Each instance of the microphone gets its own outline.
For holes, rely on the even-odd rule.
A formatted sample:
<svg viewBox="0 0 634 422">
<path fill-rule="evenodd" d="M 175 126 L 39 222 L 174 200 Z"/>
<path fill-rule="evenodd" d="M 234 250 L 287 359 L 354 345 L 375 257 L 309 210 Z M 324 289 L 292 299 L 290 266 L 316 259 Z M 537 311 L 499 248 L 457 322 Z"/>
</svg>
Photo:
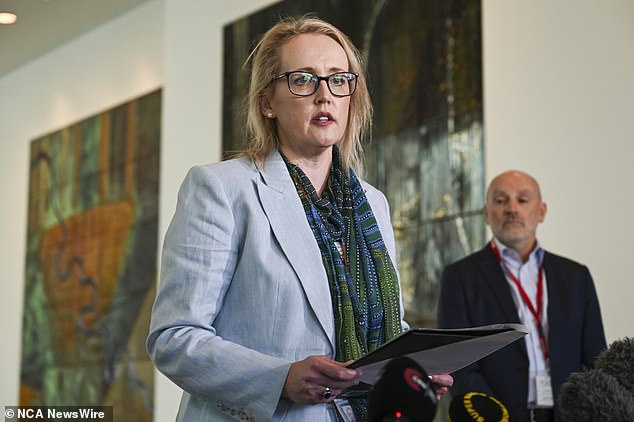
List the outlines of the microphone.
<svg viewBox="0 0 634 422">
<path fill-rule="evenodd" d="M 558 398 L 560 412 L 565 422 L 595 422 L 634 421 L 634 338 L 626 338 L 614 342 L 596 357 L 593 369 L 586 369 L 580 372 L 573 372 L 561 386 Z"/>
<path fill-rule="evenodd" d="M 385 365 L 381 371 L 378 379 L 370 391 L 368 407 L 368 422 L 430 422 L 435 418 L 437 403 L 434 388 L 426 372 L 420 365 L 410 358 L 406 357 L 400 357 L 392 360 Z"/>
<path fill-rule="evenodd" d="M 625 338 L 617 340 L 611 343 L 607 349 L 602 352 L 597 356 L 594 364 L 594 368 L 615 377 L 618 381 L 630 394 L 634 394 L 634 338 L 625 337 Z"/>
<path fill-rule="evenodd" d="M 559 395 L 559 407 L 563 420 L 567 422 L 599 422 L 630 421 L 634 420 L 634 396 L 620 384 L 616 378 L 600 370 L 591 370 L 583 372 L 573 372 L 562 386 Z"/>
<path fill-rule="evenodd" d="M 510 418 L 509 413 L 504 404 L 494 397 L 478 392 L 469 392 L 454 397 L 450 404 L 448 422 L 471 422 L 475 421 L 486 422 L 509 422 Z"/>
</svg>

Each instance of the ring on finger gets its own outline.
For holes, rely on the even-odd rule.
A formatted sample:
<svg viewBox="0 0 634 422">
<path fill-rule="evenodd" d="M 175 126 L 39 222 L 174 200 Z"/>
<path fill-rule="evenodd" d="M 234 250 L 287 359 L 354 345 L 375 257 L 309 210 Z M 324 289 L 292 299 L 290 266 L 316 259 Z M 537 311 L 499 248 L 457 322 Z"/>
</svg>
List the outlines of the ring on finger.
<svg viewBox="0 0 634 422">
<path fill-rule="evenodd" d="M 326 400 L 332 397 L 332 393 L 331 389 L 327 386 L 325 386 L 324 389 L 324 391 L 322 395 L 323 399 L 327 399 Z"/>
</svg>

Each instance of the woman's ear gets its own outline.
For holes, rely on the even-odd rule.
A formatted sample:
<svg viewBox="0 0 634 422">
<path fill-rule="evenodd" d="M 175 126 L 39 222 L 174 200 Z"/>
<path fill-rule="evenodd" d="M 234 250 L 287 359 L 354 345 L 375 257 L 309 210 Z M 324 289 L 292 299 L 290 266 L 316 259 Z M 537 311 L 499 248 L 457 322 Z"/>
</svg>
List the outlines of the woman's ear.
<svg viewBox="0 0 634 422">
<path fill-rule="evenodd" d="M 272 107 L 270 103 L 270 99 L 268 98 L 263 98 L 260 104 L 260 109 L 262 114 L 267 118 L 271 119 L 275 118 L 275 115 L 273 111 Z"/>
</svg>

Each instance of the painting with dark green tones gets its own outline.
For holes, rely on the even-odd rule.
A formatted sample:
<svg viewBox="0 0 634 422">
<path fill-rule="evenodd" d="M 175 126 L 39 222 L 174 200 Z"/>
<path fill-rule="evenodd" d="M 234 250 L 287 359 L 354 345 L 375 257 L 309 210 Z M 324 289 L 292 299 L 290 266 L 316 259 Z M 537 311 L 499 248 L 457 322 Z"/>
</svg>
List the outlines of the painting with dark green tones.
<svg viewBox="0 0 634 422">
<path fill-rule="evenodd" d="M 114 420 L 153 421 L 154 371 L 144 346 L 148 331 L 150 310 L 154 297 L 157 274 L 157 254 L 161 91 L 158 90 L 31 141 L 26 265 L 20 382 L 20 406 L 104 405 L 114 407 Z"/>
<path fill-rule="evenodd" d="M 484 198 L 481 1 L 470 0 L 287 0 L 224 26 L 224 83 L 223 148 L 226 157 L 245 147 L 245 118 L 243 101 L 247 94 L 248 68 L 244 63 L 262 34 L 281 17 L 312 14 L 333 24 L 347 34 L 363 54 L 375 113 L 372 137 L 365 145 L 365 179 L 385 193 L 389 201 L 397 243 L 397 259 L 406 311 L 406 320 L 415 326 L 434 326 L 441 272 L 444 266 L 480 248 L 485 242 L 485 224 L 481 214 Z"/>
</svg>

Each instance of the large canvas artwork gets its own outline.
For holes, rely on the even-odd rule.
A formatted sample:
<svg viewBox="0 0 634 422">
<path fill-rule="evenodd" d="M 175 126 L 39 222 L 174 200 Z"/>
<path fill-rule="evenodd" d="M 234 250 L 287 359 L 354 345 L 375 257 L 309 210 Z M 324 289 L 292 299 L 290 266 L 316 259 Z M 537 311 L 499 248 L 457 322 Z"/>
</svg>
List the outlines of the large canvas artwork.
<svg viewBox="0 0 634 422">
<path fill-rule="evenodd" d="M 32 141 L 30 170 L 20 396 L 20 405 L 57 405 L 114 406 L 114 420 L 152 421 L 154 372 L 144 347 L 156 282 L 161 91 L 158 90 Z"/>
<path fill-rule="evenodd" d="M 481 213 L 484 194 L 481 22 L 481 2 L 472 0 L 294 0 L 282 2 L 225 26 L 225 69 L 223 136 L 226 157 L 244 147 L 244 115 L 242 111 L 248 83 L 248 73 L 242 69 L 245 61 L 260 35 L 281 17 L 311 13 L 334 24 L 348 35 L 365 56 L 375 114 L 372 140 L 365 147 L 366 157 L 365 178 L 384 192 L 390 203 L 397 244 L 397 256 L 406 310 L 406 319 L 414 325 L 434 327 L 441 270 L 446 265 L 484 245 L 485 226 Z"/>
</svg>

